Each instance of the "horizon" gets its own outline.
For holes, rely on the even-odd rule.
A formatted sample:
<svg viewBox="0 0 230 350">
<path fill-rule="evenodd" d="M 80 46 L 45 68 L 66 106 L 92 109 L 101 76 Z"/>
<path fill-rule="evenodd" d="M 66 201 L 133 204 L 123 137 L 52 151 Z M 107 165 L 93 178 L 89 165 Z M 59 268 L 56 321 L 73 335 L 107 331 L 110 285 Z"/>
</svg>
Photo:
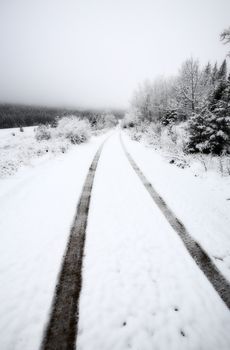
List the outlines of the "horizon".
<svg viewBox="0 0 230 350">
<path fill-rule="evenodd" d="M 37 108 L 55 110 L 55 109 L 60 110 L 64 110 L 76 112 L 83 112 L 87 111 L 92 112 L 104 112 L 108 113 L 113 112 L 125 112 L 126 110 L 125 108 L 113 107 L 90 107 L 84 106 L 86 107 L 73 106 L 53 105 L 37 104 L 29 103 L 31 104 L 25 103 L 20 103 L 8 102 L 0 101 L 0 107 L 3 106 L 15 107 L 24 108 Z"/>
</svg>

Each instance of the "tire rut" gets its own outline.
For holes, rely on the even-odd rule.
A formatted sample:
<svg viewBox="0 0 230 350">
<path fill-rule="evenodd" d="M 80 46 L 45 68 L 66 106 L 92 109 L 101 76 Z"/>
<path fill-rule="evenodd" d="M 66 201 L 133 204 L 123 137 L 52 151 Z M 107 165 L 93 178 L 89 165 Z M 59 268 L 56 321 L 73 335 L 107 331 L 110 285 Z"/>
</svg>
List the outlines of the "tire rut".
<svg viewBox="0 0 230 350">
<path fill-rule="evenodd" d="M 104 141 L 96 153 L 89 169 L 83 188 L 82 193 L 80 198 L 67 245 L 65 256 L 64 256 L 59 276 L 51 309 L 50 316 L 44 335 L 41 347 L 41 350 L 71 350 L 75 349 L 79 313 L 78 304 L 82 282 L 82 274 L 81 274 L 84 249 L 85 237 L 91 194 L 96 170 L 103 146 L 105 141 Z"/>
<path fill-rule="evenodd" d="M 214 264 L 208 255 L 205 251 L 190 235 L 185 227 L 175 215 L 167 205 L 163 199 L 154 188 L 144 175 L 140 169 L 127 150 L 120 134 L 120 139 L 122 147 L 132 167 L 138 176 L 148 192 L 163 214 L 171 226 L 176 232 L 179 236 L 183 242 L 188 251 L 196 263 L 206 276 L 212 285 L 226 305 L 230 310 L 230 285 L 229 283 Z"/>
</svg>

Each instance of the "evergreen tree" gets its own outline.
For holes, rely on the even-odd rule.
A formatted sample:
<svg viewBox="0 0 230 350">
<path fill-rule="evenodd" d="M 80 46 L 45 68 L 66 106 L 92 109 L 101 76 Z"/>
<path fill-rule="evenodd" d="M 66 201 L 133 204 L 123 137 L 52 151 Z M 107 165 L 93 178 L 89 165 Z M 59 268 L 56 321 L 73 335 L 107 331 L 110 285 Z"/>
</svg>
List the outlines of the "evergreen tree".
<svg viewBox="0 0 230 350">
<path fill-rule="evenodd" d="M 206 120 L 205 116 L 203 112 L 197 114 L 194 113 L 191 117 L 189 121 L 188 127 L 189 135 L 189 140 L 185 147 L 185 151 L 189 153 L 196 153 L 200 152 L 209 153 L 206 149 L 204 131 L 205 133 L 206 126 L 205 122 Z"/>
<path fill-rule="evenodd" d="M 217 76 L 218 80 L 226 80 L 227 76 L 227 64 L 226 59 L 225 59 L 219 69 L 218 72 Z"/>
<path fill-rule="evenodd" d="M 164 114 L 160 121 L 161 121 L 161 122 L 164 126 L 171 125 L 175 124 L 178 119 L 178 114 L 176 110 L 174 109 L 169 109 L 171 110 L 167 110 Z"/>
<path fill-rule="evenodd" d="M 212 83 L 214 86 L 217 81 L 218 79 L 218 69 L 217 64 L 216 62 L 212 70 Z"/>
<path fill-rule="evenodd" d="M 219 70 L 218 71 L 218 75 L 217 73 L 218 78 L 217 82 L 216 82 L 214 90 L 210 93 L 208 100 L 209 100 L 208 108 L 212 111 L 213 110 L 215 105 L 222 97 L 223 92 L 226 88 L 227 86 L 227 82 L 226 78 L 227 74 L 227 65 L 226 60 L 224 60 Z"/>
<path fill-rule="evenodd" d="M 206 76 L 211 76 L 212 68 L 210 62 L 208 62 L 208 63 L 204 69 L 204 72 Z"/>
<path fill-rule="evenodd" d="M 219 84 L 215 90 L 212 99 L 207 107 L 206 107 L 198 114 L 193 115 L 189 122 L 189 133 L 190 135 L 188 144 L 186 146 L 186 150 L 193 153 L 196 152 L 211 153 L 219 155 L 224 152 L 230 153 L 230 78 L 228 80 Z"/>
<path fill-rule="evenodd" d="M 209 97 L 209 102 L 208 106 L 210 110 L 213 110 L 213 106 L 221 99 L 223 92 L 225 89 L 227 85 L 227 82 L 222 80 L 221 80 L 216 87 L 212 92 Z"/>
<path fill-rule="evenodd" d="M 208 85 L 210 85 L 212 77 L 212 68 L 210 63 L 208 63 L 202 71 L 201 78 L 201 83 L 203 87 L 204 85 L 204 87 Z"/>
</svg>

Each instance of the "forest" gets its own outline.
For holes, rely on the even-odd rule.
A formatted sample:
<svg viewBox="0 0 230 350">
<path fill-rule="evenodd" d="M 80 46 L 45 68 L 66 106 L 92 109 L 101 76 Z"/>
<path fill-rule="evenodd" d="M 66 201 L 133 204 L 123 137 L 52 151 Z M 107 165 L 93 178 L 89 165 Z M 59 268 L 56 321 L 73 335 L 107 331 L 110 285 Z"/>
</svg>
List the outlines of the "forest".
<svg viewBox="0 0 230 350">
<path fill-rule="evenodd" d="M 11 128 L 16 127 L 35 126 L 41 124 L 55 124 L 57 119 L 66 116 L 71 115 L 75 115 L 81 118 L 88 119 L 91 125 L 94 126 L 97 122 L 101 123 L 104 115 L 108 113 L 107 111 L 101 110 L 92 109 L 88 109 L 80 110 L 82 109 L 59 108 L 50 108 L 42 106 L 30 106 L 26 105 L 6 104 L 0 104 L 0 128 Z M 113 111 L 108 111 L 112 114 L 118 119 L 122 118 L 124 111 L 122 110 L 111 110 Z"/>
</svg>

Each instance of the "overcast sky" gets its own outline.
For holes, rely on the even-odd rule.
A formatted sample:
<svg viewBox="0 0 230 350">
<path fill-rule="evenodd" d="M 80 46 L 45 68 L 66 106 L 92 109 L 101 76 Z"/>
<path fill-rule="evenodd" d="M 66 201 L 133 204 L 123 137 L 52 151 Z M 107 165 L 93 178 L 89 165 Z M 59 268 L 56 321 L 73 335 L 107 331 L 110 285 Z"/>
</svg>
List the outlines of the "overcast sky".
<svg viewBox="0 0 230 350">
<path fill-rule="evenodd" d="M 205 65 L 208 60 L 221 63 L 229 48 L 219 41 L 219 35 L 222 30 L 230 25 L 230 0 L 224 0 L 0 0 L 0 101 L 24 103 L 88 107 L 126 107 L 136 86 L 145 79 L 153 79 L 160 75 L 166 76 L 176 74 L 182 62 L 191 55 Z"/>
</svg>

